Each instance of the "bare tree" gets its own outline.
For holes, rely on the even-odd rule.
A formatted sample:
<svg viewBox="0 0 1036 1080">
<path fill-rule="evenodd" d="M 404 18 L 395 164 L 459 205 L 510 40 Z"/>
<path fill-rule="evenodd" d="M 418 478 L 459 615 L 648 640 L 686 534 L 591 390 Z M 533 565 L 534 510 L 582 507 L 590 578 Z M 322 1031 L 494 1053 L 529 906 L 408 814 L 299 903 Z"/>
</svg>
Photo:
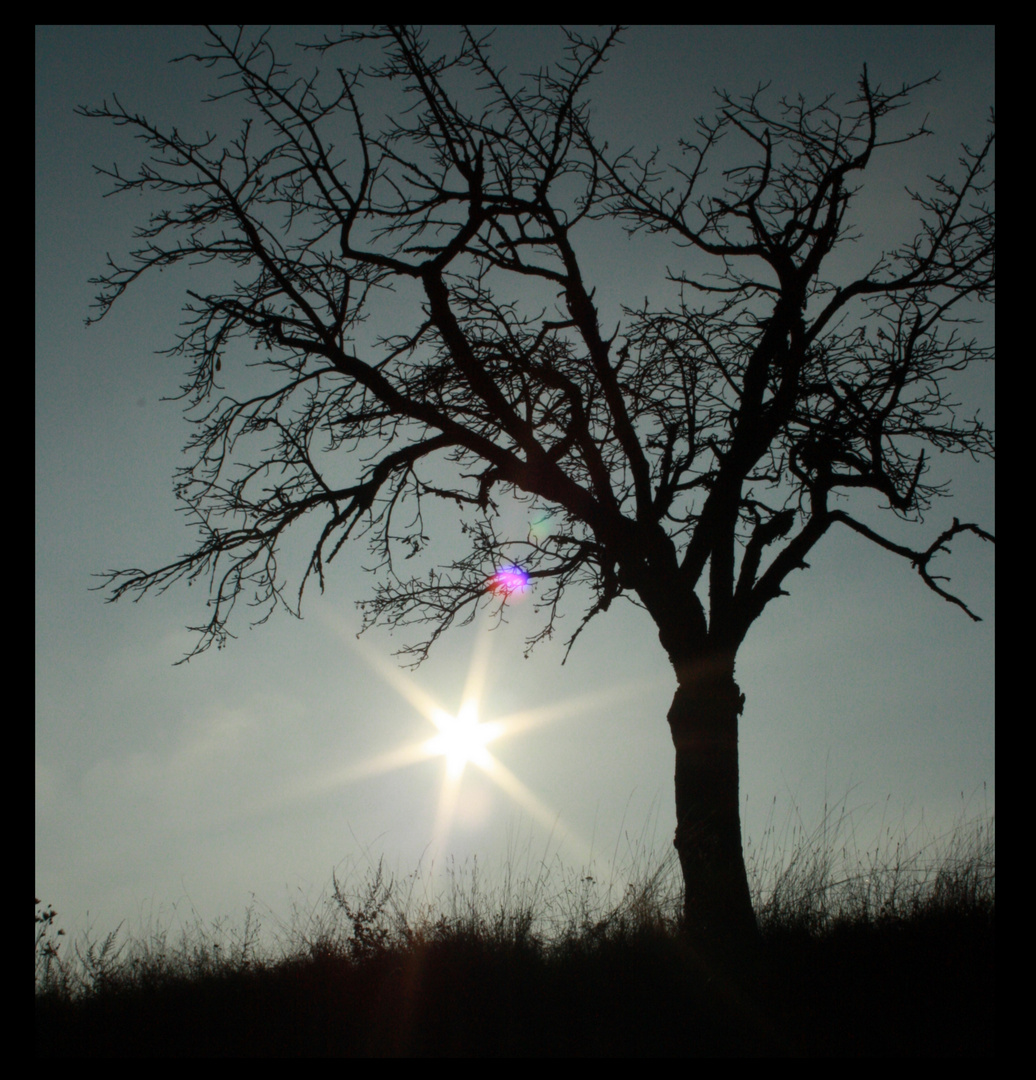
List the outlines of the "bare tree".
<svg viewBox="0 0 1036 1080">
<path fill-rule="evenodd" d="M 822 274 L 828 255 L 850 235 L 855 177 L 890 147 L 927 135 L 924 125 L 895 137 L 882 133 L 916 85 L 887 93 L 862 74 L 857 98 L 844 105 L 721 95 L 715 119 L 699 121 L 682 169 L 610 150 L 590 133 L 586 88 L 619 39 L 614 30 L 601 42 L 570 33 L 564 62 L 519 84 L 505 80 L 483 40 L 464 30 L 454 53 L 440 58 L 414 30 L 392 27 L 326 39 L 314 48 L 327 55 L 378 47 L 379 65 L 339 71 L 331 95 L 277 62 L 267 36 L 227 38 L 212 29 L 196 61 L 219 70 L 227 98 L 239 94 L 252 117 L 228 145 L 156 128 L 115 101 L 81 113 L 133 127 L 151 154 L 133 177 L 107 171 L 116 191 L 166 192 L 173 207 L 152 217 L 128 266 L 112 262 L 99 283 L 98 320 L 144 272 L 182 262 L 228 264 L 225 292 L 189 292 L 182 334 L 171 350 L 190 362 L 184 393 L 195 426 L 175 488 L 199 527 L 199 546 L 165 567 L 104 574 L 112 601 L 202 577 L 210 586 L 209 612 L 192 655 L 227 642 L 232 611 L 242 596 L 265 619 L 278 605 L 297 614 L 307 579 L 323 575 L 348 537 L 365 537 L 376 557 L 376 590 L 362 603 L 364 625 L 430 623 L 428 638 L 403 650 L 418 664 L 442 631 L 528 582 L 544 622 L 528 646 L 550 634 L 568 588 L 588 587 L 592 600 L 570 644 L 588 620 L 624 596 L 650 613 L 678 680 L 668 719 L 676 752 L 676 845 L 684 878 L 686 925 L 698 935 L 755 934 L 739 823 L 737 725 L 745 701 L 734 678 L 735 655 L 749 628 L 832 525 L 844 526 L 914 565 L 924 584 L 977 619 L 933 569 L 933 559 L 963 532 L 994 540 L 978 525 L 957 520 L 909 548 L 832 503 L 832 495 L 869 492 L 899 519 L 917 522 L 945 487 L 926 481 L 931 450 L 993 457 L 993 433 L 949 397 L 948 376 L 994 356 L 964 330 L 994 297 L 993 123 L 978 149 L 963 147 L 957 178 L 939 177 L 917 192 L 918 232 L 862 274 L 838 284 Z M 627 309 L 611 334 L 603 326 L 576 243 L 591 219 L 663 235 L 712 265 L 700 276 L 672 272 L 674 304 Z M 431 499 L 457 506 L 465 547 L 450 564 L 407 577 L 399 562 L 427 545 L 422 509 Z M 324 522 L 293 600 L 286 598 L 277 553 L 289 528 L 314 513 Z M 552 534 L 499 535 L 502 496 L 554 513 Z M 364 88 L 381 79 L 403 89 L 407 107 L 377 133 L 362 109 Z M 744 160 L 709 191 L 705 171 L 723 137 L 743 143 Z M 393 285 L 393 333 L 364 335 L 363 321 Z M 263 379 L 249 381 L 230 346 L 242 337 L 262 351 Z M 219 379 L 250 388 L 235 397 Z"/>
</svg>

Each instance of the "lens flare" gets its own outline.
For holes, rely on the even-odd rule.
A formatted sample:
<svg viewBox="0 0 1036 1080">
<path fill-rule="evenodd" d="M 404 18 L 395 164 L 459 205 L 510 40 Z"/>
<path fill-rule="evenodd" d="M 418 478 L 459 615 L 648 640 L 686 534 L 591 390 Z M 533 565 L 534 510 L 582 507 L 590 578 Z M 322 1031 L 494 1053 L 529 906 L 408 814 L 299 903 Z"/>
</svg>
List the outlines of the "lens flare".
<svg viewBox="0 0 1036 1080">
<path fill-rule="evenodd" d="M 530 539 L 537 543 L 541 543 L 547 539 L 553 532 L 553 514 L 546 512 L 530 523 L 529 528 L 529 533 Z"/>
<path fill-rule="evenodd" d="M 503 568 L 490 577 L 488 585 L 490 591 L 505 598 L 509 597 L 514 594 L 523 594 L 529 586 L 528 574 L 518 566 L 514 565 Z"/>
</svg>

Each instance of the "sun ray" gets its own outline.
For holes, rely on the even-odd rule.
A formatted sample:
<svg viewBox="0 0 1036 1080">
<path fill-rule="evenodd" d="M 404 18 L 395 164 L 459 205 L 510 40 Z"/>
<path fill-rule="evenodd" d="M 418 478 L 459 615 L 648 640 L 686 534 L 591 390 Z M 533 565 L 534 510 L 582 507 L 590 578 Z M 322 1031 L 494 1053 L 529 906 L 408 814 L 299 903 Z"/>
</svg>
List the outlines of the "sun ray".
<svg viewBox="0 0 1036 1080">
<path fill-rule="evenodd" d="M 467 764 L 477 766 L 499 789 L 539 824 L 568 843 L 585 863 L 591 859 L 591 846 L 562 824 L 559 813 L 552 810 L 490 751 L 487 744 L 556 720 L 614 703 L 618 698 L 642 693 L 645 685 L 639 682 L 586 694 L 559 703 L 522 710 L 487 722 L 479 719 L 479 709 L 488 675 L 492 642 L 487 632 L 477 636 L 458 712 L 453 714 L 446 710 L 403 671 L 355 639 L 337 616 L 325 611 L 324 616 L 348 646 L 410 705 L 436 728 L 436 735 L 398 748 L 356 765 L 334 769 L 315 781 L 321 790 L 402 768 L 435 757 L 443 757 L 444 768 L 432 833 L 432 849 L 443 851 L 456 815 Z"/>
</svg>

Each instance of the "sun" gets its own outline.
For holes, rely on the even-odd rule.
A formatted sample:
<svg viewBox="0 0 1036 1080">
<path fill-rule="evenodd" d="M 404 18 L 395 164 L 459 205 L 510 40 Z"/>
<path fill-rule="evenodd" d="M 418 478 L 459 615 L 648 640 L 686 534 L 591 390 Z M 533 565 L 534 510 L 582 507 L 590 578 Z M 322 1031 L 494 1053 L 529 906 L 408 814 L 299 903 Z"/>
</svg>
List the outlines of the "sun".
<svg viewBox="0 0 1036 1080">
<path fill-rule="evenodd" d="M 459 780 L 466 766 L 470 762 L 488 772 L 492 771 L 494 762 L 485 745 L 503 733 L 503 725 L 498 723 L 480 723 L 477 713 L 477 701 L 470 699 L 464 703 L 458 715 L 454 716 L 438 708 L 433 709 L 429 718 L 438 729 L 438 734 L 426 742 L 424 748 L 429 755 L 443 755 L 446 759 L 447 776 L 452 780 Z"/>
<path fill-rule="evenodd" d="M 342 640 L 411 705 L 415 712 L 436 727 L 435 735 L 404 744 L 368 760 L 347 766 L 334 765 L 323 775 L 306 780 L 306 791 L 322 790 L 438 758 L 444 759 L 444 770 L 432 832 L 432 848 L 442 850 L 462 797 L 463 777 L 468 765 L 476 766 L 498 789 L 552 835 L 557 835 L 571 844 L 584 864 L 593 859 L 591 845 L 562 825 L 559 814 L 545 803 L 486 747 L 500 737 L 510 738 L 538 726 L 612 703 L 619 697 L 637 697 L 651 684 L 647 681 L 595 690 L 581 697 L 524 710 L 486 722 L 479 719 L 479 705 L 490 670 L 490 633 L 478 634 L 459 708 L 455 714 L 443 709 L 418 683 L 382 657 L 363 646 L 337 616 L 324 612 L 324 617 Z M 517 578 L 507 578 L 508 592 L 518 592 L 521 584 Z"/>
</svg>

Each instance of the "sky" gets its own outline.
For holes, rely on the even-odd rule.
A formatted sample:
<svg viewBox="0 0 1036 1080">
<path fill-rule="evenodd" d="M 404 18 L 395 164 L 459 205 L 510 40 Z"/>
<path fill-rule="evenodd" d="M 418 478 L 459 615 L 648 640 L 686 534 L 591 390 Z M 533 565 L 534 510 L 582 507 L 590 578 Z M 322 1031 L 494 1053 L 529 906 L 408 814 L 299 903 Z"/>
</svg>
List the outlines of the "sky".
<svg viewBox="0 0 1036 1080">
<path fill-rule="evenodd" d="M 99 325 L 84 326 L 107 253 L 123 257 L 150 204 L 136 196 L 109 198 L 93 164 L 134 169 L 141 151 L 126 130 L 72 113 L 113 96 L 154 122 L 235 136 L 234 111 L 198 105 L 213 83 L 203 68 L 165 62 L 200 45 L 199 31 L 182 27 L 36 27 L 35 890 L 71 935 L 242 918 L 252 904 L 269 932 L 325 902 L 332 878 L 360 878 L 380 860 L 399 879 L 418 873 L 429 890 L 443 868 L 478 865 L 487 882 L 538 875 L 543 865 L 617 889 L 671 852 L 673 750 L 665 718 L 676 682 L 647 614 L 625 603 L 592 621 L 562 667 L 563 643 L 583 613 L 574 602 L 558 636 L 523 659 L 523 638 L 535 629 L 530 604 L 515 604 L 495 631 L 484 617 L 448 633 L 417 672 L 404 672 L 391 654 L 419 633 L 372 631 L 359 640 L 356 601 L 372 595 L 362 542 L 335 562 L 323 597 L 310 589 L 300 623 L 280 613 L 254 631 L 239 623 L 237 640 L 179 667 L 206 599 L 199 587 L 109 605 L 91 587 L 106 569 L 156 565 L 190 545 L 170 484 L 189 429 L 175 401 L 182 374 L 178 360 L 154 354 L 172 342 L 189 276 L 175 273 L 143 281 Z M 739 654 L 736 676 L 747 699 L 740 730 L 742 826 L 750 849 L 764 843 L 767 827 L 814 829 L 830 807 L 859 848 L 936 837 L 995 810 L 994 551 L 990 545 L 960 537 L 940 566 L 983 622 L 975 623 L 927 589 L 907 563 L 849 533 L 831 533 L 753 627 Z M 630 28 L 592 91 L 595 131 L 605 139 L 676 157 L 676 140 L 713 109 L 713 87 L 743 93 L 771 80 L 776 93 L 850 97 L 864 62 L 873 81 L 893 87 L 941 72 L 941 81 L 917 92 L 910 119 L 928 117 L 933 136 L 882 160 L 860 202 L 859 258 L 914 233 L 905 187 L 955 168 L 961 142 L 980 143 L 994 95 L 994 32 L 983 27 L 678 27 Z M 671 299 L 663 276 L 616 228 L 614 238 L 595 237 L 590 275 L 604 306 Z M 957 516 L 995 532 L 993 467 L 953 458 L 937 460 L 956 495 L 936 504 L 923 527 L 895 535 L 921 549 Z M 471 763 L 457 779 L 443 756 L 422 754 L 440 710 L 454 716 L 474 696 L 481 720 L 501 725 L 483 770 Z M 503 28 L 493 52 L 514 76 L 560 54 L 556 29 Z M 959 397 L 995 421 L 992 365 L 960 380 Z M 278 30 L 276 41 L 316 40 L 321 29 Z"/>
</svg>

